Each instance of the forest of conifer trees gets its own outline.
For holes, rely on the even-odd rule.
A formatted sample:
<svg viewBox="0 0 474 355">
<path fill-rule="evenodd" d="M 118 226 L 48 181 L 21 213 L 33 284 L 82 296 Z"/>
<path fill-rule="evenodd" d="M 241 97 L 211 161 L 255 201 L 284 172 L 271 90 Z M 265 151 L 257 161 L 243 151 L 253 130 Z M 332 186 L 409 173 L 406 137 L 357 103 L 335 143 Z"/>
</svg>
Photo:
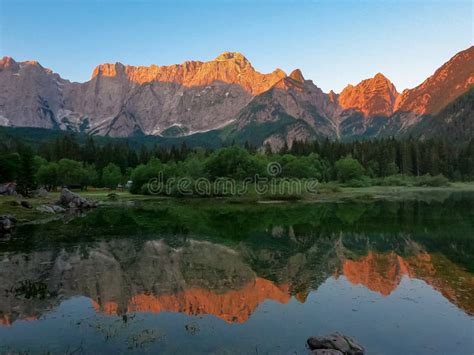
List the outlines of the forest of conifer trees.
<svg viewBox="0 0 474 355">
<path fill-rule="evenodd" d="M 125 141 L 98 142 L 93 136 L 81 143 L 72 135 L 63 135 L 50 142 L 43 143 L 32 147 L 18 138 L 9 139 L 0 145 L 0 182 L 16 181 L 20 186 L 28 185 L 30 189 L 42 185 L 51 188 L 64 185 L 106 187 L 113 188 L 130 180 L 137 180 L 133 192 L 140 192 L 140 185 L 159 171 L 163 171 L 167 177 L 182 176 L 214 178 L 223 177 L 242 179 L 253 174 L 265 174 L 265 167 L 270 162 L 279 162 L 282 167 L 282 177 L 316 178 L 323 182 L 336 181 L 357 186 L 363 186 L 386 181 L 397 181 L 396 177 L 442 176 L 452 181 L 471 181 L 474 177 L 474 139 L 464 146 L 452 145 L 442 140 L 429 140 L 423 141 L 411 139 L 403 140 L 387 139 L 349 142 L 330 141 L 294 142 L 290 149 L 286 145 L 278 152 L 272 152 L 269 146 L 258 149 L 246 143 L 242 148 L 232 143 L 220 149 L 190 148 L 184 142 L 180 146 L 167 148 L 157 145 L 150 147 L 144 144 L 139 147 L 132 147 Z M 341 166 L 349 171 L 346 177 L 341 176 Z"/>
</svg>

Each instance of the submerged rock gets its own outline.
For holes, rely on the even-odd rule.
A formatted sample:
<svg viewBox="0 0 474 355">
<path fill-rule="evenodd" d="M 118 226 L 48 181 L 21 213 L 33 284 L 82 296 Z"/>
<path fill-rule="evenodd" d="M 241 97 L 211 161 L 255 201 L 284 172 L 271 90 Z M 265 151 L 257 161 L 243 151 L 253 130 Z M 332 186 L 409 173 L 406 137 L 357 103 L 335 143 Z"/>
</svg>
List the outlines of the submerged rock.
<svg viewBox="0 0 474 355">
<path fill-rule="evenodd" d="M 316 354 L 323 355 L 321 354 L 337 355 L 341 354 L 346 355 L 362 355 L 365 353 L 365 349 L 352 338 L 337 332 L 326 336 L 314 336 L 309 338 L 307 342 L 312 354 Z M 327 352 L 328 351 L 334 351 L 332 352 Z M 324 349 L 326 352 L 323 352 Z"/>
<path fill-rule="evenodd" d="M 84 198 L 64 187 L 61 192 L 60 199 L 58 202 L 58 204 L 67 208 L 80 208 L 84 209 L 97 207 L 97 202 L 95 201 Z"/>
</svg>

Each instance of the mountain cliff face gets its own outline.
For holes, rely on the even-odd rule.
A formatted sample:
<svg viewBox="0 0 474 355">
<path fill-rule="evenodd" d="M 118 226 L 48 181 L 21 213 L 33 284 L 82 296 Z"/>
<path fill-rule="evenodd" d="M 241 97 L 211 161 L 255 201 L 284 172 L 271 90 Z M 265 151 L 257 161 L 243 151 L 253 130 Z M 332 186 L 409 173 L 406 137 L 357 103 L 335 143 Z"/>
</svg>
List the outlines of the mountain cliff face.
<svg viewBox="0 0 474 355">
<path fill-rule="evenodd" d="M 267 90 L 276 82 L 287 75 L 281 70 L 277 68 L 273 73 L 267 74 L 263 74 L 256 71 L 245 57 L 239 53 L 225 52 L 209 62 L 192 61 L 188 61 L 182 64 L 163 66 L 152 65 L 148 67 L 140 66 L 126 66 L 120 63 L 112 64 L 102 64 L 96 67 L 92 75 L 92 79 L 98 76 L 107 77 L 119 77 L 124 78 L 133 83 L 141 84 L 153 82 L 175 83 L 188 87 L 205 86 L 217 81 L 229 84 L 236 84 L 242 87 L 246 91 L 253 95 L 258 94 Z"/>
<path fill-rule="evenodd" d="M 394 111 L 394 107 L 396 100 L 399 95 L 394 85 L 383 75 L 379 73 L 372 78 L 364 80 L 355 86 L 349 85 L 338 95 L 337 99 L 341 112 L 338 118 L 339 126 L 339 133 L 340 137 L 372 137 L 378 135 L 380 130 Z"/>
<path fill-rule="evenodd" d="M 275 150 L 280 148 L 286 143 L 289 147 L 295 139 L 303 140 L 318 137 L 328 137 L 335 138 L 337 134 L 337 127 L 332 118 L 337 109 L 337 105 L 310 80 L 305 80 L 300 70 L 295 70 L 287 77 L 280 80 L 269 90 L 255 97 L 239 114 L 236 120 L 235 137 L 241 141 L 247 140 L 255 142 L 259 145 L 269 143 Z"/>
<path fill-rule="evenodd" d="M 190 61 L 179 65 L 142 67 L 126 66 L 119 63 L 100 65 L 94 70 L 91 81 L 78 87 L 78 91 L 72 97 L 72 107 L 78 109 L 84 106 L 86 114 L 94 118 L 97 123 L 91 127 L 91 132 L 113 136 L 126 136 L 137 132 L 152 135 L 167 133 L 171 129 L 183 135 L 219 128 L 229 123 L 241 109 L 251 100 L 252 96 L 266 90 L 286 74 L 278 69 L 269 74 L 261 74 L 254 69 L 245 57 L 238 53 L 226 52 L 209 62 Z"/>
<path fill-rule="evenodd" d="M 16 63 L 13 59 L 6 57 L 0 63 L 0 107 L 1 123 L 5 125 L 68 129 L 110 136 L 129 136 L 135 134 L 147 134 L 151 135 L 164 134 L 171 130 L 183 135 L 219 128 L 231 122 L 239 111 L 256 95 L 267 90 L 287 74 L 278 69 L 269 74 L 263 74 L 256 71 L 245 57 L 238 53 L 227 52 L 208 62 L 192 61 L 177 65 L 141 67 L 127 66 L 120 63 L 99 65 L 94 71 L 91 80 L 85 83 L 71 83 L 33 62 Z"/>
<path fill-rule="evenodd" d="M 42 67 L 39 63 L 31 61 L 23 62 L 17 62 L 9 57 L 4 57 L 0 62 L 0 124 L 4 125 L 21 126 L 28 126 L 46 128 L 59 128 L 58 122 L 56 121 L 55 114 L 61 107 L 63 87 L 69 83 L 61 78 L 50 70 Z"/>
<path fill-rule="evenodd" d="M 474 137 L 474 88 L 473 88 L 450 103 L 438 113 L 434 115 L 427 115 L 422 117 L 419 123 L 409 129 L 407 133 L 415 137 L 425 138 L 440 137 L 449 137 L 450 141 L 458 143 L 466 142 Z"/>
<path fill-rule="evenodd" d="M 268 74 L 259 73 L 241 53 L 225 52 L 209 62 L 189 61 L 181 64 L 165 66 L 130 66 L 119 63 L 97 65 L 90 81 L 83 83 L 71 83 L 36 62 L 15 62 L 12 58 L 4 57 L 0 62 L 0 125 L 63 129 L 112 136 L 151 135 L 184 136 L 225 127 L 231 138 L 242 141 L 248 140 L 257 145 L 269 143 L 276 149 L 286 144 L 290 147 L 293 141 L 324 138 L 345 139 L 411 134 L 426 129 L 427 116 L 440 115 L 441 110 L 468 91 L 474 84 L 474 46 L 455 55 L 419 86 L 399 94 L 393 84 L 380 73 L 355 85 L 348 85 L 340 94 L 323 92 L 310 80 L 306 80 L 299 69 L 287 76 L 280 68 Z M 453 121 L 444 119 L 447 126 L 455 124 L 457 115 L 452 112 Z M 443 125 L 443 118 L 437 118 L 438 125 Z"/>
<path fill-rule="evenodd" d="M 435 73 L 414 89 L 406 90 L 399 96 L 395 105 L 395 112 L 379 134 L 386 136 L 393 135 L 397 136 L 405 135 L 446 137 L 445 132 L 436 132 L 432 129 L 426 132 L 422 132 L 426 127 L 426 122 L 430 121 L 433 117 L 440 116 L 442 110 L 461 96 L 466 94 L 474 85 L 474 46 L 460 52 L 439 68 Z M 455 112 L 451 111 L 450 119 L 436 119 L 438 125 L 443 125 L 446 129 L 451 130 L 460 125 Z M 462 115 L 466 116 L 466 111 Z"/>
<path fill-rule="evenodd" d="M 435 114 L 474 85 L 474 45 L 470 48 L 460 52 L 443 65 L 431 76 L 420 85 L 413 89 L 404 91 L 399 98 L 396 105 L 396 110 L 406 112 L 414 112 L 418 114 Z"/>
<path fill-rule="evenodd" d="M 365 117 L 376 116 L 389 116 L 393 114 L 395 102 L 399 94 L 398 93 L 394 85 L 381 73 L 377 73 L 373 78 L 364 80 L 355 86 L 349 85 L 339 94 L 339 105 L 345 110 L 352 109 L 361 112 Z"/>
</svg>

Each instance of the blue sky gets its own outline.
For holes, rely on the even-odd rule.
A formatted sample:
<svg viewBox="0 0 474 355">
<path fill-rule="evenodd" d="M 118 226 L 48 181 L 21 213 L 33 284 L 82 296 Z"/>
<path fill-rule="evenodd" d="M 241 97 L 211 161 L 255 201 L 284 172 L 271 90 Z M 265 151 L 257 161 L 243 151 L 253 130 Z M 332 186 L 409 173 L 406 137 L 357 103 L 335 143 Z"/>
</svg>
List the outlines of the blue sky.
<svg viewBox="0 0 474 355">
<path fill-rule="evenodd" d="M 459 51 L 473 45 L 473 2 L 469 0 L 389 1 L 272 0 L 144 1 L 82 0 L 48 1 L 0 0 L 0 56 L 7 55 L 19 60 L 33 59 L 61 74 L 64 78 L 75 81 L 87 81 L 97 63 L 116 62 L 138 65 L 181 63 L 186 60 L 210 60 L 225 50 L 242 52 L 258 71 L 269 72 L 278 67 L 288 72 L 299 67 L 307 79 L 311 79 L 326 92 L 333 88 L 338 93 L 347 83 L 356 83 L 380 71 L 393 81 L 399 91 L 418 85 L 438 67 Z"/>
</svg>

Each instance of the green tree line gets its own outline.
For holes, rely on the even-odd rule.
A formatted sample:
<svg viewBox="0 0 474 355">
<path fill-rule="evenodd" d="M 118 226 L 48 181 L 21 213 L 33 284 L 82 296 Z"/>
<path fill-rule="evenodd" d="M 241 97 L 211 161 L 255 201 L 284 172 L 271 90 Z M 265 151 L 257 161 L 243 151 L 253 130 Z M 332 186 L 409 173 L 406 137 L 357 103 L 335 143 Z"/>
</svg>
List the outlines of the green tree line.
<svg viewBox="0 0 474 355">
<path fill-rule="evenodd" d="M 386 139 L 350 142 L 329 141 L 295 142 L 290 149 L 286 145 L 278 152 L 272 152 L 269 146 L 258 149 L 247 143 L 242 147 L 233 145 L 215 150 L 197 148 L 189 149 L 184 142 L 180 147 L 163 148 L 159 146 L 149 147 L 143 145 L 137 150 L 122 142 L 99 145 L 92 136 L 80 145 L 73 136 L 66 135 L 57 138 L 53 143 L 43 144 L 34 150 L 19 139 L 14 139 L 0 144 L 0 182 L 16 181 L 20 189 L 30 190 L 40 185 L 49 189 L 65 185 L 85 188 L 89 186 L 115 188 L 129 180 L 133 181 L 132 193 L 141 193 L 147 181 L 161 172 L 164 178 L 181 177 L 214 179 L 224 177 L 240 180 L 250 177 L 268 175 L 266 168 L 270 162 L 277 162 L 282 167 L 278 177 L 315 178 L 323 182 L 336 181 L 353 186 L 364 186 L 376 183 L 399 184 L 412 183 L 417 184 L 430 183 L 429 176 L 439 178 L 434 184 L 440 184 L 445 177 L 451 180 L 469 181 L 474 179 L 474 139 L 464 146 L 456 146 L 441 140 L 430 140 L 422 141 L 411 139 L 404 140 Z"/>
</svg>

